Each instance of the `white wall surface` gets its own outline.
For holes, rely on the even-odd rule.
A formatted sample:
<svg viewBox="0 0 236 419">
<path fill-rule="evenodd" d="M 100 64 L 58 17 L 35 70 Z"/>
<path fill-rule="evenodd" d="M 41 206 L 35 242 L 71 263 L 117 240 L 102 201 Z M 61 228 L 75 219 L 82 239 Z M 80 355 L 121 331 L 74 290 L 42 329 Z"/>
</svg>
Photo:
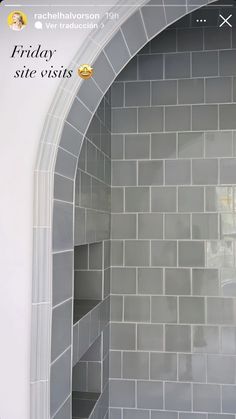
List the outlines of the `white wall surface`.
<svg viewBox="0 0 236 419">
<path fill-rule="evenodd" d="M 89 32 L 88 30 L 52 31 L 45 30 L 41 31 L 35 29 L 32 20 L 32 13 L 50 11 L 68 11 L 73 10 L 87 12 L 91 11 L 89 6 L 80 6 L 74 9 L 67 7 L 55 8 L 43 6 L 47 1 L 40 1 L 41 7 L 17 7 L 29 16 L 29 26 L 20 32 L 14 32 L 9 29 L 6 23 L 7 14 L 16 8 L 7 6 L 11 3 L 6 0 L 0 7 L 0 49 L 1 53 L 0 66 L 0 189 L 1 196 L 0 205 L 0 338 L 0 419 L 29 419 L 29 394 L 30 336 L 31 302 L 33 203 L 33 174 L 40 137 L 46 115 L 60 81 L 56 79 L 49 80 L 37 78 L 33 79 L 14 79 L 13 74 L 17 68 L 21 68 L 25 65 L 40 70 L 51 65 L 58 66 L 63 65 L 68 66 L 73 57 L 85 40 Z M 28 60 L 10 59 L 15 44 L 38 46 L 40 42 L 44 48 L 57 49 L 57 53 L 51 62 L 46 65 L 44 60 L 36 59 Z M 107 5 L 98 11 L 101 13 L 110 8 L 112 0 L 95 0 L 95 5 L 104 4 Z M 34 0 L 30 0 L 31 6 L 38 3 Z M 81 0 L 77 1 L 73 0 L 75 4 L 82 4 Z M 62 0 L 58 1 L 54 4 L 64 4 Z M 93 6 L 92 11 L 96 11 L 97 7 Z"/>
</svg>

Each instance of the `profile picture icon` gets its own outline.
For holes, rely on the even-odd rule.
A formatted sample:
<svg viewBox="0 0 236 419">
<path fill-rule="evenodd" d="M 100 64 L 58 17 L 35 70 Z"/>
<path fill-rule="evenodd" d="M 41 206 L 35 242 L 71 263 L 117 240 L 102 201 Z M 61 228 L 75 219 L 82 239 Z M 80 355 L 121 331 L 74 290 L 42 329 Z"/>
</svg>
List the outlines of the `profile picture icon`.
<svg viewBox="0 0 236 419">
<path fill-rule="evenodd" d="M 15 31 L 19 31 L 23 30 L 26 26 L 28 21 L 27 17 L 23 12 L 19 11 L 12 11 L 8 16 L 8 25 L 11 30 Z"/>
</svg>

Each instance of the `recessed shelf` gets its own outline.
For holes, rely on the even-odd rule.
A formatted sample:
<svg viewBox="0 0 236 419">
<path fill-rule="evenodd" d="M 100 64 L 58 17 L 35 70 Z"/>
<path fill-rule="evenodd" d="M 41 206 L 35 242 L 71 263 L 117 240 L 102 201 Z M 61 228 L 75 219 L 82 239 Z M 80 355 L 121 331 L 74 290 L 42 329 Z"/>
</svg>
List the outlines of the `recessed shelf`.
<svg viewBox="0 0 236 419">
<path fill-rule="evenodd" d="M 90 416 L 94 408 L 96 403 L 100 396 L 100 393 L 83 392 L 73 391 L 72 394 L 72 415 L 73 419 L 88 419 Z"/>
<path fill-rule="evenodd" d="M 86 300 L 82 299 L 80 300 L 74 300 L 74 311 L 73 322 L 74 324 L 78 322 L 78 321 L 95 307 L 102 301 L 98 300 Z"/>
</svg>

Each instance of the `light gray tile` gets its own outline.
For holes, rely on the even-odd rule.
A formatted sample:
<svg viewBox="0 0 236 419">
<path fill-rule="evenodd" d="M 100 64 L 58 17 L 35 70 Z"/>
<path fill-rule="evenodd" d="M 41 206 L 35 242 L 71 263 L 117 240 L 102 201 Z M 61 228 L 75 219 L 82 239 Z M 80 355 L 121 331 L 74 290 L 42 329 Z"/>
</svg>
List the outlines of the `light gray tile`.
<svg viewBox="0 0 236 419">
<path fill-rule="evenodd" d="M 63 253 L 53 254 L 53 298 L 53 306 L 72 297 L 72 279 L 73 271 L 72 273 L 73 261 L 73 252 L 67 252 Z"/>
<path fill-rule="evenodd" d="M 165 217 L 165 239 L 186 239 L 190 238 L 190 215 L 186 214 L 166 214 Z"/>
<path fill-rule="evenodd" d="M 89 269 L 102 269 L 102 262 L 103 264 L 102 257 L 102 251 L 103 251 L 102 247 L 102 243 L 94 243 L 89 245 Z"/>
<path fill-rule="evenodd" d="M 157 32 L 161 31 L 163 27 L 163 22 L 165 22 L 165 13 L 163 5 L 160 3 L 151 7 L 151 3 L 149 3 L 148 7 L 142 7 L 141 12 L 143 16 L 144 22 L 149 40 L 152 37 L 157 34 Z"/>
<path fill-rule="evenodd" d="M 213 296 L 217 296 L 219 293 L 219 287 L 218 270 L 216 269 L 193 269 L 192 274 L 192 280 L 193 294 L 196 295 Z"/>
<path fill-rule="evenodd" d="M 176 134 L 174 133 L 161 133 L 159 134 L 152 134 L 151 137 L 151 158 L 153 159 L 174 158 L 176 157 Z"/>
<path fill-rule="evenodd" d="M 140 107 L 139 109 L 138 107 L 138 132 L 142 133 L 143 132 L 159 132 L 163 131 L 163 108 L 161 107 L 148 107 L 144 108 Z"/>
<path fill-rule="evenodd" d="M 123 297 L 119 295 L 111 295 L 110 298 L 110 311 L 111 321 L 116 322 L 122 321 L 123 311 Z"/>
<path fill-rule="evenodd" d="M 115 76 L 115 74 L 104 53 L 102 52 L 101 52 L 95 62 L 93 66 L 96 70 L 94 73 L 93 77 L 96 82 L 103 92 L 106 92 L 107 89 L 111 83 Z"/>
<path fill-rule="evenodd" d="M 53 250 L 55 251 L 72 249 L 73 245 L 73 206 L 69 204 L 60 202 L 58 201 L 54 201 L 53 222 Z"/>
<path fill-rule="evenodd" d="M 165 81 L 156 81 L 152 82 L 151 87 L 152 106 L 153 105 L 173 105 L 177 104 L 177 81 L 175 80 L 169 80 Z"/>
<path fill-rule="evenodd" d="M 111 137 L 111 153 L 112 159 L 116 160 L 117 159 L 123 159 L 123 135 L 116 134 L 112 134 Z"/>
<path fill-rule="evenodd" d="M 123 107 L 124 103 L 124 84 L 125 83 L 114 81 L 111 87 L 111 104 L 112 108 L 117 107 Z"/>
<path fill-rule="evenodd" d="M 217 239 L 218 237 L 218 215 L 216 214 L 193 214 L 192 219 L 192 235 L 193 239 Z"/>
<path fill-rule="evenodd" d="M 131 55 L 133 55 L 145 44 L 147 40 L 142 20 L 139 10 L 130 16 L 121 27 L 123 33 L 125 37 Z"/>
<path fill-rule="evenodd" d="M 182 241 L 184 242 L 179 242 L 179 266 L 188 267 L 204 267 L 205 265 L 205 259 L 204 242 L 202 241 L 195 241 L 187 242 Z"/>
<path fill-rule="evenodd" d="M 191 293 L 190 278 L 190 271 L 189 269 L 171 268 L 169 269 L 165 269 L 165 293 L 171 295 L 188 295 Z"/>
<path fill-rule="evenodd" d="M 236 408 L 236 386 L 228 386 L 224 385 L 226 386 L 222 386 L 222 409 L 223 413 L 231 413 L 235 414 Z"/>
<path fill-rule="evenodd" d="M 212 241 L 208 241 L 207 244 L 206 254 L 207 262 L 207 266 L 210 267 L 222 268 L 225 267 L 233 267 L 234 265 L 234 256 L 233 241 L 228 239 L 226 240 Z"/>
<path fill-rule="evenodd" d="M 174 187 L 156 187 L 158 188 L 153 187 L 152 189 L 151 187 L 151 207 L 152 211 L 159 212 L 175 212 L 176 210 L 176 188 Z"/>
<path fill-rule="evenodd" d="M 188 323 L 193 324 L 198 324 L 205 323 L 205 305 L 204 298 L 202 297 L 191 297 L 187 296 L 189 297 L 179 297 L 179 322 L 184 324 Z"/>
<path fill-rule="evenodd" d="M 166 106 L 165 111 L 165 130 L 168 131 L 185 131 L 190 130 L 191 126 L 191 107 L 189 106 Z"/>
<path fill-rule="evenodd" d="M 158 380 L 163 381 L 167 380 L 176 381 L 177 379 L 177 354 L 163 353 L 151 353 L 150 356 L 150 370 L 151 374 L 150 376 L 151 380 Z"/>
<path fill-rule="evenodd" d="M 197 160 L 193 160 L 192 164 L 192 168 L 193 184 L 204 185 L 213 184 L 217 184 L 218 182 L 218 163 L 216 159 L 209 159 L 201 160 L 203 159 L 199 159 Z"/>
<path fill-rule="evenodd" d="M 178 415 L 178 413 L 177 412 L 173 412 L 169 411 L 169 412 L 165 410 L 166 411 L 162 410 L 164 411 L 151 411 L 151 419 L 177 419 Z"/>
<path fill-rule="evenodd" d="M 149 377 L 149 356 L 148 352 L 124 352 L 123 355 L 123 378 L 136 379 L 148 379 Z"/>
<path fill-rule="evenodd" d="M 161 54 L 153 54 L 148 55 L 142 55 L 138 56 L 138 71 L 139 79 L 142 80 L 154 80 L 163 79 L 163 55 Z"/>
<path fill-rule="evenodd" d="M 115 351 L 110 351 L 110 362 L 109 366 L 110 374 L 110 378 L 121 378 L 121 352 Z"/>
<path fill-rule="evenodd" d="M 81 319 L 79 323 L 79 339 L 78 337 L 79 343 L 79 359 L 83 356 L 88 349 L 90 344 L 90 330 L 91 322 L 90 313 L 89 313 Z M 98 318 L 97 316 L 97 320 L 98 322 Z"/>
<path fill-rule="evenodd" d="M 151 40 L 151 52 L 154 53 L 161 53 L 176 52 L 177 37 L 176 36 L 176 30 L 174 29 L 168 30 L 170 29 L 166 29 L 166 30 L 160 33 L 156 37 Z"/>
<path fill-rule="evenodd" d="M 166 325 L 165 328 L 165 345 L 166 351 L 171 352 L 191 352 L 191 330 L 190 326 L 186 325 Z"/>
<path fill-rule="evenodd" d="M 177 50 L 180 51 L 195 51 L 202 50 L 203 48 L 203 29 L 201 28 L 184 28 L 177 31 Z"/>
<path fill-rule="evenodd" d="M 221 352 L 227 354 L 236 354 L 236 328 L 234 327 L 222 327 L 221 330 Z"/>
<path fill-rule="evenodd" d="M 232 326 L 235 322 L 235 314 L 236 302 L 234 299 L 230 298 L 218 298 L 210 297 L 208 298 L 207 307 L 207 319 L 208 323 L 215 324 L 232 324 Z"/>
<path fill-rule="evenodd" d="M 78 156 L 80 152 L 83 138 L 82 134 L 80 133 L 70 125 L 67 123 L 65 123 L 63 129 L 61 136 L 60 143 L 60 147 L 68 151 L 76 156 Z"/>
<path fill-rule="evenodd" d="M 219 125 L 221 130 L 224 129 L 236 129 L 235 113 L 236 109 L 236 104 L 226 104 L 224 105 L 219 105 Z"/>
<path fill-rule="evenodd" d="M 208 132 L 206 133 L 205 142 L 205 149 L 206 157 L 231 157 L 232 155 L 232 133 L 230 132 L 217 131 L 215 132 Z"/>
<path fill-rule="evenodd" d="M 162 185 L 163 183 L 163 162 L 161 161 L 140 161 L 138 164 L 138 181 L 139 185 Z"/>
<path fill-rule="evenodd" d="M 204 101 L 204 79 L 187 79 L 185 80 L 179 80 L 178 83 L 178 103 L 181 104 L 188 104 L 203 103 Z"/>
<path fill-rule="evenodd" d="M 233 208 L 233 191 L 232 187 L 208 187 L 205 189 L 206 211 L 227 212 L 231 212 Z"/>
<path fill-rule="evenodd" d="M 149 135 L 141 134 L 133 134 L 135 135 L 130 134 L 125 136 L 125 158 L 128 159 L 144 159 L 149 158 L 150 140 L 150 139 Z"/>
<path fill-rule="evenodd" d="M 207 414 L 199 413 L 179 413 L 179 418 L 182 419 L 205 419 L 207 418 Z"/>
<path fill-rule="evenodd" d="M 236 383 L 235 382 L 236 375 L 235 366 L 235 357 L 227 355 L 228 356 L 218 355 L 208 355 L 207 360 L 207 379 L 209 383 L 232 384 Z"/>
<path fill-rule="evenodd" d="M 133 133 L 137 132 L 137 112 L 135 108 L 131 108 L 127 109 L 125 108 L 121 109 L 121 108 L 117 109 L 115 107 L 112 111 L 112 132 L 115 133 Z"/>
<path fill-rule="evenodd" d="M 165 55 L 165 78 L 168 79 L 190 78 L 190 54 L 188 53 L 179 53 L 177 54 L 171 53 Z"/>
<path fill-rule="evenodd" d="M 228 49 L 230 50 L 220 51 L 219 52 L 219 69 L 220 75 L 224 76 L 228 76 L 235 75 L 235 69 L 236 63 L 235 50 L 232 50 Z"/>
<path fill-rule="evenodd" d="M 124 189 L 122 188 L 114 188 L 114 186 L 111 190 L 111 211 L 115 213 L 118 212 L 123 212 L 124 208 Z"/>
<path fill-rule="evenodd" d="M 204 353 L 218 353 L 219 351 L 219 331 L 218 327 L 214 326 L 193 326 L 193 352 Z"/>
<path fill-rule="evenodd" d="M 124 409 L 123 412 L 123 418 L 126 419 L 149 419 L 149 411 L 134 409 Z"/>
<path fill-rule="evenodd" d="M 110 408 L 109 411 L 109 419 L 120 419 L 122 418 L 121 414 L 122 416 L 122 410 L 117 408 L 116 409 Z"/>
<path fill-rule="evenodd" d="M 159 239 L 163 238 L 163 218 L 162 214 L 147 214 L 143 213 L 138 215 L 138 238 L 141 239 Z"/>
<path fill-rule="evenodd" d="M 110 403 L 111 407 L 134 407 L 135 405 L 135 382 L 131 380 L 111 380 L 110 383 Z"/>
<path fill-rule="evenodd" d="M 129 62 L 126 66 L 121 72 L 116 79 L 116 81 L 122 81 L 137 80 L 137 71 L 138 67 L 137 62 L 137 56 L 134 56 Z"/>
<path fill-rule="evenodd" d="M 112 185 L 115 186 L 121 186 L 136 185 L 136 162 L 122 161 L 112 161 Z"/>
<path fill-rule="evenodd" d="M 123 264 L 123 241 L 116 241 L 112 240 L 111 245 L 111 265 L 114 266 L 122 266 Z"/>
<path fill-rule="evenodd" d="M 204 31 L 204 47 L 206 50 L 229 49 L 231 48 L 231 41 L 230 32 L 231 31 L 226 28 L 220 27 L 213 28 L 215 27 L 206 27 Z"/>
<path fill-rule="evenodd" d="M 130 55 L 122 35 L 120 29 L 112 38 L 112 40 L 106 45 L 104 50 L 110 62 L 116 73 L 120 73 L 119 72 L 122 68 L 128 61 L 130 57 Z M 117 51 L 119 51 L 119 54 L 117 54 Z"/>
<path fill-rule="evenodd" d="M 136 328 L 135 324 L 121 323 L 111 323 L 110 338 L 111 345 L 111 349 L 118 350 L 135 350 L 136 346 Z"/>
<path fill-rule="evenodd" d="M 206 81 L 205 87 L 206 103 L 216 103 L 231 102 L 232 100 L 232 79 L 229 77 L 221 77 L 217 78 L 207 78 Z"/>
<path fill-rule="evenodd" d="M 151 260 L 152 266 L 176 266 L 177 262 L 177 246 L 175 241 L 167 241 L 162 240 L 158 241 L 153 241 L 151 244 Z"/>
<path fill-rule="evenodd" d="M 125 85 L 125 105 L 126 107 L 133 106 L 150 106 L 150 82 L 142 82 L 138 81 L 136 82 L 127 82 Z"/>
<path fill-rule="evenodd" d="M 197 77 L 218 76 L 218 52 L 216 51 L 209 51 L 205 52 L 193 52 L 192 55 L 192 77 Z"/>
<path fill-rule="evenodd" d="M 160 325 L 138 324 L 137 329 L 137 350 L 158 351 L 162 351 L 163 349 L 163 327 L 164 326 Z M 151 366 L 151 370 L 152 372 L 152 368 Z"/>
<path fill-rule="evenodd" d="M 179 160 L 167 160 L 165 163 L 165 183 L 168 185 L 179 185 L 190 184 L 191 180 L 191 169 L 190 160 L 183 160 L 185 161 Z"/>
<path fill-rule="evenodd" d="M 137 406 L 140 408 L 145 409 L 143 408 L 150 409 L 162 409 L 163 405 L 163 384 L 159 382 L 142 381 L 138 381 L 137 386 Z M 134 419 L 137 417 L 135 415 Z"/>
<path fill-rule="evenodd" d="M 204 355 L 200 354 L 179 354 L 178 359 L 178 369 L 179 379 L 180 381 L 195 382 L 206 382 L 206 360 Z"/>
<path fill-rule="evenodd" d="M 59 411 L 54 418 L 57 419 L 67 419 L 65 418 L 69 417 L 71 410 L 71 398 L 69 398 L 62 407 Z"/>
<path fill-rule="evenodd" d="M 138 271 L 138 293 L 141 294 L 162 294 L 163 292 L 163 274 L 162 269 L 158 268 L 139 268 Z"/>
<path fill-rule="evenodd" d="M 201 130 L 214 130 L 218 128 L 218 109 L 217 105 L 193 105 L 192 110 L 192 128 L 194 131 Z"/>
<path fill-rule="evenodd" d="M 135 294 L 136 292 L 136 273 L 135 268 L 114 268 L 113 266 L 112 271 L 111 292 L 115 294 Z"/>
<path fill-rule="evenodd" d="M 191 409 L 191 384 L 189 383 L 175 383 L 167 382 L 165 385 L 165 405 L 167 409 L 175 410 L 190 411 Z"/>
<path fill-rule="evenodd" d="M 198 132 L 190 133 L 192 132 L 187 132 L 185 133 L 179 133 L 178 136 L 178 157 L 185 158 L 199 157 L 203 157 L 204 153 L 204 133 L 202 132 Z"/>
<path fill-rule="evenodd" d="M 51 360 L 53 361 L 67 348 L 68 348 L 71 343 L 71 334 L 72 312 L 72 300 L 71 300 L 53 309 L 52 314 L 52 330 L 51 353 Z"/>
<path fill-rule="evenodd" d="M 89 78 L 91 79 L 87 80 L 86 79 L 87 83 L 82 83 L 79 89 L 78 96 L 81 101 L 88 107 L 91 111 L 95 111 L 95 108 L 102 98 L 102 93 L 100 89 L 98 88 L 93 79 L 94 78 Z"/>
<path fill-rule="evenodd" d="M 191 187 L 179 187 L 178 190 L 178 208 L 179 212 L 199 212 L 204 211 L 204 188 L 196 187 Z"/>
<path fill-rule="evenodd" d="M 68 397 L 71 391 L 71 372 L 70 374 L 71 366 L 71 349 L 68 349 L 51 367 L 50 393 L 50 407 L 51 417 L 58 410 L 63 403 Z"/>
<path fill-rule="evenodd" d="M 210 412 L 220 412 L 221 405 L 220 398 L 220 386 L 216 385 L 206 384 L 194 384 L 193 387 L 193 408 L 195 411 Z"/>
<path fill-rule="evenodd" d="M 55 169 L 55 173 L 66 177 L 72 179 L 74 179 L 76 168 L 76 164 L 77 160 L 76 157 L 60 148 L 58 148 L 57 156 L 56 160 Z"/>
<path fill-rule="evenodd" d="M 151 321 L 154 323 L 176 323 L 177 321 L 177 299 L 176 297 L 168 296 L 159 296 L 155 297 L 152 297 L 151 300 L 152 304 L 151 311 Z"/>
<path fill-rule="evenodd" d="M 236 159 L 232 158 L 233 159 L 227 158 L 220 160 L 220 183 L 223 184 L 231 184 L 236 182 Z"/>
<path fill-rule="evenodd" d="M 89 123 L 91 117 L 91 113 L 80 101 L 75 98 L 73 103 L 67 116 L 66 121 L 70 123 L 73 127 L 77 128 L 81 133 L 84 133 Z"/>
<path fill-rule="evenodd" d="M 131 322 L 150 322 L 150 298 L 146 296 L 125 296 L 124 299 L 124 321 Z"/>
<path fill-rule="evenodd" d="M 136 237 L 136 215 L 134 214 L 112 214 L 111 219 L 111 238 L 114 239 L 135 239 Z"/>
<path fill-rule="evenodd" d="M 62 201 L 73 202 L 73 193 L 74 195 L 73 188 L 73 181 L 69 179 L 59 175 L 55 174 L 54 177 L 54 198 Z"/>
<path fill-rule="evenodd" d="M 145 212 L 149 211 L 149 196 L 150 192 L 148 187 L 127 187 L 129 188 L 125 188 L 125 211 L 128 212 Z"/>
<path fill-rule="evenodd" d="M 85 239 L 85 209 L 77 207 L 75 207 L 75 232 L 74 239 L 75 245 L 77 245 L 84 244 L 86 240 Z"/>
</svg>

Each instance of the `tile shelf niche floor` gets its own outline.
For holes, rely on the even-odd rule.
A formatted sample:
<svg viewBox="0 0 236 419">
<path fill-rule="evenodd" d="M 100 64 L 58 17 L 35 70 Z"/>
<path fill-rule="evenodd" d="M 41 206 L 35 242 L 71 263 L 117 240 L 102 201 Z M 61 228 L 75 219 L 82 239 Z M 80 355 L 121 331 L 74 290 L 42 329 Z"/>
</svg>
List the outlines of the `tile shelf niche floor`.
<svg viewBox="0 0 236 419">
<path fill-rule="evenodd" d="M 73 321 L 74 325 L 76 323 L 83 317 L 88 313 L 102 301 L 100 300 L 84 300 L 80 299 L 82 300 L 74 300 L 74 314 Z"/>
<path fill-rule="evenodd" d="M 90 416 L 100 396 L 100 393 L 83 392 L 73 391 L 72 396 L 72 415 L 73 419 L 86 419 L 90 418 Z"/>
</svg>

